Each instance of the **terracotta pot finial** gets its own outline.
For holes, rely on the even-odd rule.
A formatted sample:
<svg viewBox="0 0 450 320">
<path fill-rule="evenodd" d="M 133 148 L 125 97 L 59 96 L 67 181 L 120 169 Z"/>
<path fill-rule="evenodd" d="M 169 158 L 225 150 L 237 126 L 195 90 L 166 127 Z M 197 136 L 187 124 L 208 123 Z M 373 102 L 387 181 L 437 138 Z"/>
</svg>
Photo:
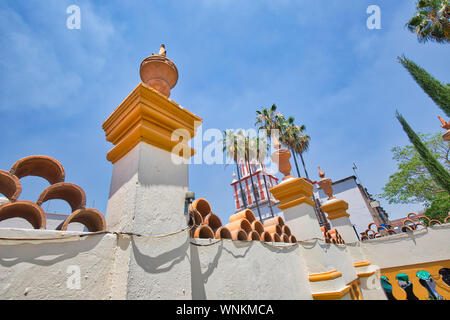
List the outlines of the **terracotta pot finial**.
<svg viewBox="0 0 450 320">
<path fill-rule="evenodd" d="M 323 179 L 325 177 L 325 173 L 321 171 L 320 165 L 318 168 L 319 170 L 319 177 Z"/>
<path fill-rule="evenodd" d="M 328 195 L 328 200 L 331 200 L 336 198 L 333 196 L 332 181 L 330 178 L 325 178 L 325 173 L 323 172 L 322 171 L 320 167 L 318 167 L 319 169 L 319 175 L 321 179 L 318 183 L 320 188 L 324 191 L 324 193 Z"/>
<path fill-rule="evenodd" d="M 439 121 L 440 119 L 442 125 L 441 127 L 446 130 L 447 130 L 442 137 L 444 141 L 450 141 L 450 122 L 447 122 L 439 116 L 438 115 Z"/>
<path fill-rule="evenodd" d="M 271 156 L 272 161 L 274 161 L 278 166 L 280 172 L 284 175 L 283 180 L 286 180 L 290 178 L 295 178 L 290 174 L 292 168 L 289 160 L 291 156 L 290 150 L 286 149 L 277 149 Z"/>
<path fill-rule="evenodd" d="M 291 156 L 291 152 L 287 149 L 282 149 L 281 147 L 281 143 L 277 136 L 277 135 L 272 134 L 272 140 L 275 151 L 272 153 L 271 158 L 278 166 L 279 172 L 280 172 L 285 175 L 284 176 L 282 180 L 285 180 L 290 178 L 294 178 L 290 173 L 292 168 L 289 160 Z"/>
<path fill-rule="evenodd" d="M 175 64 L 171 60 L 166 57 L 166 51 L 165 46 L 166 45 L 162 44 L 158 54 L 153 54 L 143 60 L 140 66 L 140 76 L 142 81 L 168 98 L 170 95 L 170 91 L 176 84 L 178 80 L 178 71 Z"/>
</svg>

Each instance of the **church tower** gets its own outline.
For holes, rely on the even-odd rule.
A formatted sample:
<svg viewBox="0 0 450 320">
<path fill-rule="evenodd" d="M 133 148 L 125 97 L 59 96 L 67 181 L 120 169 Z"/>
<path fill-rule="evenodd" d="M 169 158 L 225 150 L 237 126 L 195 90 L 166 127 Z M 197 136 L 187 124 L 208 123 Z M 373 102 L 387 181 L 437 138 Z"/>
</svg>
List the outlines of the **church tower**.
<svg viewBox="0 0 450 320">
<path fill-rule="evenodd" d="M 239 171 L 236 178 L 236 173 L 233 173 L 233 180 L 231 184 L 235 203 L 235 208 L 236 212 L 243 210 L 247 208 L 253 211 L 257 219 L 264 220 L 277 215 L 281 210 L 276 206 L 278 202 L 268 190 L 278 184 L 278 179 L 273 175 L 268 173 L 264 164 L 254 161 L 249 164 L 242 160 L 238 164 Z M 258 205 L 259 207 L 259 214 L 258 211 Z"/>
</svg>

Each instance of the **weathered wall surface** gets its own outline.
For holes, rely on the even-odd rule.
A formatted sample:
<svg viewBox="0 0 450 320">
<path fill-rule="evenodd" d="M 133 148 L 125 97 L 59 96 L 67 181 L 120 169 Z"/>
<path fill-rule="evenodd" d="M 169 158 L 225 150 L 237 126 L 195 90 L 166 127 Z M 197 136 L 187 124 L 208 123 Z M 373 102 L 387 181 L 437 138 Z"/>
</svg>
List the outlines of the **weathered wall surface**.
<svg viewBox="0 0 450 320">
<path fill-rule="evenodd" d="M 450 224 L 444 224 L 425 229 L 374 239 L 361 242 L 361 249 L 373 264 L 378 265 L 381 269 L 409 265 L 450 259 Z"/>
<path fill-rule="evenodd" d="M 0 299 L 108 299 L 110 292 L 110 274 L 112 263 L 113 251 L 116 245 L 116 237 L 110 234 L 105 235 L 92 235 L 88 237 L 76 237 L 63 240 L 38 240 L 28 241 L 0 240 Z M 0 237 L 35 238 L 47 238 L 60 236 L 62 232 L 39 230 L 0 229 Z M 75 232 L 64 232 L 65 236 L 80 234 Z M 77 280 L 79 280 L 80 289 L 77 288 Z M 76 277 L 79 269 L 80 278 Z"/>
<path fill-rule="evenodd" d="M 354 225 L 359 235 L 367 229 L 368 224 L 374 222 L 373 218 L 370 211 L 365 202 L 360 190 L 357 185 L 355 179 L 351 179 L 346 179 L 340 182 L 333 184 L 333 192 L 334 196 L 338 199 L 344 200 L 350 204 L 347 211 L 350 215 L 352 224 Z M 316 190 L 316 194 L 322 203 L 326 203 L 328 196 L 323 192 L 324 191 L 320 189 Z"/>
<path fill-rule="evenodd" d="M 312 299 L 311 287 L 308 277 L 312 270 L 318 272 L 336 269 L 342 272 L 342 282 L 347 283 L 357 278 L 350 256 L 346 248 L 315 241 L 296 245 L 286 244 L 271 245 L 266 243 L 224 240 L 191 239 L 186 231 L 164 238 L 119 236 L 115 234 L 93 234 L 40 230 L 0 229 L 0 295 L 0 299 Z M 79 289 L 73 280 L 77 275 L 73 268 L 79 268 Z M 70 237 L 63 239 L 39 240 L 39 238 L 62 237 Z M 7 240 L 2 238 L 29 238 L 33 240 Z"/>
<path fill-rule="evenodd" d="M 247 242 L 225 240 L 209 245 L 209 240 L 197 240 L 198 245 L 191 245 L 192 281 L 192 291 L 193 299 L 313 299 L 309 286 L 308 274 L 301 251 L 298 246 L 287 245 L 283 247 L 274 247 L 257 241 Z"/>
</svg>

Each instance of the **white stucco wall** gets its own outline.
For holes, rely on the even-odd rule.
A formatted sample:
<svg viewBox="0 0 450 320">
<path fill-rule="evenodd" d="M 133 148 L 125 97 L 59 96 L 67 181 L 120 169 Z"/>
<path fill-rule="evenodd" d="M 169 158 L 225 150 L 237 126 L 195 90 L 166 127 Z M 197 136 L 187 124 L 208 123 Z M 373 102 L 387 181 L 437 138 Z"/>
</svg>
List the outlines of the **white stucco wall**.
<svg viewBox="0 0 450 320">
<path fill-rule="evenodd" d="M 347 211 L 350 215 L 350 219 L 352 223 L 355 227 L 359 235 L 367 229 L 368 224 L 374 222 L 370 212 L 368 208 L 354 179 L 347 179 L 333 185 L 333 194 L 337 199 L 346 201 L 349 205 L 349 207 Z M 317 190 L 316 188 L 316 194 L 319 198 L 321 203 L 324 204 L 327 200 L 328 196 L 321 189 Z"/>
<path fill-rule="evenodd" d="M 298 299 L 311 300 L 312 296 L 309 286 L 308 273 L 300 248 L 296 246 L 287 245 L 282 248 L 276 248 L 256 241 L 248 242 L 225 240 L 208 246 L 199 246 L 191 245 L 192 275 L 192 289 L 193 299 Z M 198 239 L 194 242 L 204 245 L 209 244 L 209 240 Z"/>
<path fill-rule="evenodd" d="M 318 283 L 322 291 L 342 289 L 346 283 L 356 280 L 356 274 L 352 267 L 353 260 L 346 247 L 327 244 L 317 241 L 307 242 L 293 246 L 289 244 L 270 244 L 225 240 L 191 239 L 186 231 L 164 238 L 118 236 L 114 234 L 101 234 L 78 237 L 87 233 L 40 230 L 0 229 L 0 299 L 313 299 L 308 274 L 336 269 L 342 272 L 343 276 L 333 283 Z M 78 266 L 80 273 L 80 289 L 70 289 L 67 285 L 71 275 L 70 266 Z M 68 236 L 76 235 L 68 239 L 38 240 L 42 238 Z M 29 238 L 33 240 L 7 240 L 2 237 Z"/>
<path fill-rule="evenodd" d="M 378 265 L 381 269 L 423 263 L 450 259 L 450 224 L 438 225 L 429 228 L 406 233 L 402 233 L 395 235 L 364 241 L 360 245 L 363 252 L 373 264 Z"/>
<path fill-rule="evenodd" d="M 92 235 L 88 237 L 56 240 L 36 240 L 28 241 L 0 240 L 0 299 L 108 299 L 110 295 L 110 275 L 113 253 L 117 241 L 115 235 Z M 41 230 L 0 229 L 0 237 L 33 238 L 46 238 L 64 235 L 76 235 L 80 232 L 61 232 Z M 80 290 L 71 285 L 73 273 L 79 270 Z"/>
</svg>

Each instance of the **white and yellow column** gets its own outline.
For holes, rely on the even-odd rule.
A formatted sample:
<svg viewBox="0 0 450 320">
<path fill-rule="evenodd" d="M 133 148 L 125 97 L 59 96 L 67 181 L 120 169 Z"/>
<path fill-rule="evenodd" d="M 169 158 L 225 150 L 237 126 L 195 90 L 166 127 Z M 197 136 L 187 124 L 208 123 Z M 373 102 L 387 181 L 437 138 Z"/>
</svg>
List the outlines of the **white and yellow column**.
<svg viewBox="0 0 450 320">
<path fill-rule="evenodd" d="M 291 178 L 270 189 L 275 198 L 280 201 L 279 208 L 283 210 L 283 216 L 293 235 L 300 241 L 311 240 L 300 246 L 309 274 L 309 280 L 312 297 L 317 300 L 324 299 L 328 300 L 347 299 L 351 299 L 351 285 L 348 285 L 341 271 L 334 266 L 333 256 L 329 255 L 327 249 L 322 246 L 324 243 L 316 239 L 324 239 L 314 209 L 314 203 L 311 199 L 313 192 L 313 185 L 304 179 L 300 178 Z"/>
<path fill-rule="evenodd" d="M 188 190 L 188 161 L 183 161 L 193 156 L 193 151 L 187 145 L 189 140 L 195 136 L 195 129 L 201 122 L 200 118 L 168 98 L 178 78 L 178 72 L 174 63 L 165 57 L 165 49 L 163 45 L 159 54 L 148 57 L 142 62 L 140 72 L 142 81 L 114 111 L 103 124 L 107 141 L 111 142 L 114 146 L 107 154 L 107 158 L 113 165 L 111 184 L 106 216 L 107 230 L 118 232 L 118 244 L 112 270 L 112 299 L 192 299 L 189 232 L 187 228 L 189 218 L 185 213 L 186 194 Z M 169 237 L 160 238 L 156 236 L 173 234 Z"/>
<path fill-rule="evenodd" d="M 365 299 L 386 299 L 381 287 L 379 278 L 380 276 L 379 267 L 371 264 L 371 262 L 366 259 L 359 246 L 359 240 L 356 234 L 350 219 L 350 214 L 347 212 L 348 208 L 348 204 L 346 201 L 337 199 L 333 196 L 332 182 L 330 178 L 325 178 L 325 174 L 321 171 L 319 166 L 319 175 L 322 179 L 319 181 L 319 185 L 328 196 L 328 201 L 320 207 L 327 215 L 328 220 L 331 222 L 332 227 L 337 229 L 338 232 L 344 240 L 346 244 L 346 249 L 350 256 L 353 264 L 354 271 L 358 277 L 357 281 L 353 281 L 352 286 L 352 294 L 353 298 L 359 296 Z"/>
</svg>

